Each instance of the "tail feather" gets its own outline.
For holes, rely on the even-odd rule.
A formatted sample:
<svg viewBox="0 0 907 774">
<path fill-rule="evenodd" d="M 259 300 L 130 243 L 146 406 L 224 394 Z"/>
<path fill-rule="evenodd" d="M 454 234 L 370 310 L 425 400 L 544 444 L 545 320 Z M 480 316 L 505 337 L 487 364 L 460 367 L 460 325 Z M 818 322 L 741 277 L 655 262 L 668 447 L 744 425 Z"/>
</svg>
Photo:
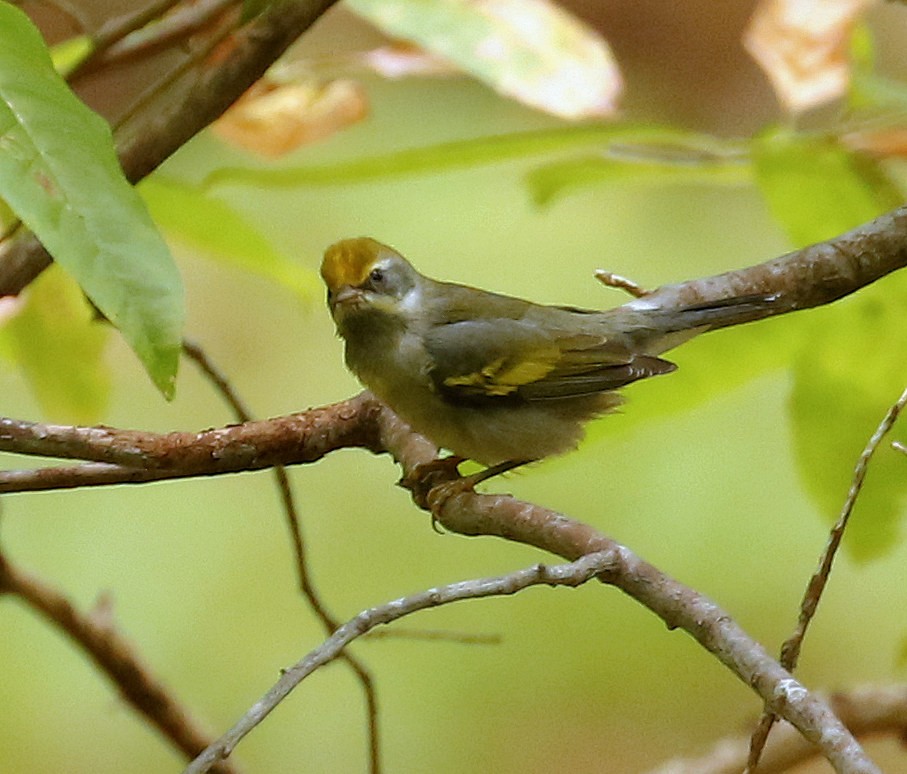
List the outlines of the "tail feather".
<svg viewBox="0 0 907 774">
<path fill-rule="evenodd" d="M 779 294 L 754 294 L 739 296 L 680 307 L 666 308 L 654 303 L 645 296 L 610 311 L 614 323 L 633 341 L 635 352 L 651 355 L 659 355 L 707 331 L 762 319 L 782 311 L 777 306 Z"/>
</svg>

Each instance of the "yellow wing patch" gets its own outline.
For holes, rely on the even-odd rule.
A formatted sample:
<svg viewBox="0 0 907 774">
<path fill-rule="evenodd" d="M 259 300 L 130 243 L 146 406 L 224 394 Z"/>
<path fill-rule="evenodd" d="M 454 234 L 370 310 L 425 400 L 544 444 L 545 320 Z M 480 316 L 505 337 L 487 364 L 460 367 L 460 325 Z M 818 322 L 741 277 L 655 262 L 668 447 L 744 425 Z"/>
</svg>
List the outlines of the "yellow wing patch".
<svg viewBox="0 0 907 774">
<path fill-rule="evenodd" d="M 515 363 L 509 363 L 502 357 L 487 364 L 479 371 L 468 374 L 449 377 L 443 380 L 443 384 L 448 387 L 458 387 L 470 389 L 488 396 L 506 396 L 516 391 L 519 387 L 542 379 L 554 369 L 556 363 L 537 360 L 526 360 Z"/>
</svg>

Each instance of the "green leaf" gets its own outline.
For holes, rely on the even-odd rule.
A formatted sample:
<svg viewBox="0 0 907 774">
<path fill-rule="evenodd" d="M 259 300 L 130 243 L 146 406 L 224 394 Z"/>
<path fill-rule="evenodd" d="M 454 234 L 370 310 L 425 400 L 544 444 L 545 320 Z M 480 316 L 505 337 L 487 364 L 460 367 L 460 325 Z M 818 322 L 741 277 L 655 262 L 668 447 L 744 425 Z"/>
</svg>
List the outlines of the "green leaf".
<svg viewBox="0 0 907 774">
<path fill-rule="evenodd" d="M 275 187 L 313 186 L 347 184 L 389 179 L 410 175 L 435 173 L 592 147 L 602 152 L 613 145 L 622 143 L 674 145 L 718 153 L 733 150 L 734 146 L 709 135 L 695 134 L 668 127 L 644 125 L 590 124 L 453 141 L 426 147 L 409 149 L 347 162 L 305 167 L 255 168 L 223 168 L 216 170 L 204 180 L 204 187 L 228 184 L 236 184 Z"/>
<path fill-rule="evenodd" d="M 499 92 L 563 118 L 578 119 L 612 114 L 621 88 L 620 75 L 607 44 L 595 31 L 555 4 L 546 0 L 497 0 L 493 3 L 468 3 L 461 0 L 347 0 L 347 6 L 393 37 L 409 40 L 450 61 Z"/>
<path fill-rule="evenodd" d="M 94 51 L 94 42 L 89 36 L 83 35 L 67 39 L 53 46 L 50 52 L 54 67 L 61 76 L 66 77 L 82 63 Z"/>
<path fill-rule="evenodd" d="M 678 371 L 663 378 L 649 379 L 633 384 L 623 392 L 628 405 L 618 420 L 608 417 L 589 426 L 590 439 L 620 434 L 654 418 L 675 415 L 703 404 L 760 376 L 786 367 L 802 341 L 802 327 L 796 319 L 787 317 L 766 319 L 758 324 L 729 328 L 698 337 L 663 356 L 678 365 Z"/>
<path fill-rule="evenodd" d="M 610 156 L 589 156 L 554 162 L 537 168 L 528 174 L 527 182 L 535 204 L 545 205 L 579 189 L 619 183 L 648 183 L 657 185 L 678 184 L 701 184 L 717 186 L 738 186 L 752 181 L 749 166 L 737 159 L 706 157 L 698 159 L 666 159 Z"/>
<path fill-rule="evenodd" d="M 829 522 L 837 518 L 845 500 L 857 460 L 879 422 L 904 389 L 907 376 L 904 365 L 907 360 L 907 277 L 895 276 L 832 307 L 814 312 L 812 333 L 802 351 L 794 360 L 794 380 L 791 401 L 793 439 L 799 469 L 807 489 Z M 907 487 L 907 460 L 885 441 L 872 460 L 845 539 L 845 545 L 856 558 L 870 559 L 890 549 L 899 537 L 898 518 L 903 514 Z M 903 421 L 888 440 L 903 438 Z"/>
<path fill-rule="evenodd" d="M 907 279 L 898 275 L 832 307 L 810 313 L 813 326 L 794 362 L 794 381 L 790 408 L 795 455 L 805 486 L 830 521 L 836 518 L 843 504 L 858 456 L 882 417 L 900 393 L 907 377 L 902 365 L 907 359 Z M 843 148 L 834 139 L 778 133 L 761 138 L 753 145 L 758 180 L 770 209 L 798 247 L 830 238 L 899 205 L 903 197 L 876 161 Z M 896 522 L 907 487 L 906 466 L 887 447 L 880 449 L 872 464 L 845 542 L 855 556 L 868 558 L 888 549 L 896 538 Z"/>
<path fill-rule="evenodd" d="M 94 423 L 102 416 L 107 405 L 110 389 L 110 375 L 102 356 L 110 327 L 95 318 L 94 312 L 77 285 L 58 266 L 52 266 L 33 282 L 26 291 L 23 306 L 0 330 L 4 352 L 8 353 L 21 369 L 45 415 L 54 420 L 72 423 Z"/>
<path fill-rule="evenodd" d="M 319 279 L 313 272 L 290 260 L 280 252 L 238 212 L 222 201 L 210 196 L 198 188 L 155 174 L 139 184 L 138 189 L 156 222 L 168 232 L 220 260 L 277 282 L 305 300 L 311 300 L 314 294 L 321 294 Z"/>
<path fill-rule="evenodd" d="M 876 160 L 844 148 L 833 137 L 801 136 L 777 131 L 753 142 L 753 154 L 757 181 L 771 212 L 787 233 L 793 244 L 799 247 L 833 237 L 900 205 L 904 197 Z"/>
<path fill-rule="evenodd" d="M 142 361 L 156 385 L 169 398 L 173 395 L 184 317 L 182 284 L 169 252 L 135 190 L 126 182 L 114 153 L 109 126 L 75 97 L 55 70 L 40 35 L 22 12 L 5 2 L 0 2 L 0 194 L 23 222 L 35 233 L 56 261 L 76 279 L 90 299 L 119 330 Z"/>
<path fill-rule="evenodd" d="M 903 123 L 904 112 L 907 107 L 907 86 L 903 82 L 888 78 L 877 73 L 875 45 L 871 30 L 866 23 L 857 24 L 851 38 L 850 55 L 852 70 L 848 95 L 848 106 L 852 112 L 875 113 L 884 121 Z"/>
</svg>

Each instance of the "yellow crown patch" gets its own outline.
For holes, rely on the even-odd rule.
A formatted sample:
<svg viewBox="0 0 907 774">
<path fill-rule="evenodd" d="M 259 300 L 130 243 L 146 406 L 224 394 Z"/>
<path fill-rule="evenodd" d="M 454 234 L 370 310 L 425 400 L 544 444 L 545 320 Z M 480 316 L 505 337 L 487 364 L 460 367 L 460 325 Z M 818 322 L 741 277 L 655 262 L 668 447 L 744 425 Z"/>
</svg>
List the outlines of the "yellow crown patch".
<svg viewBox="0 0 907 774">
<path fill-rule="evenodd" d="M 332 245 L 326 250 L 321 267 L 321 274 L 328 288 L 334 290 L 344 285 L 357 286 L 363 283 L 383 251 L 393 252 L 388 247 L 368 236 L 343 240 Z"/>
</svg>

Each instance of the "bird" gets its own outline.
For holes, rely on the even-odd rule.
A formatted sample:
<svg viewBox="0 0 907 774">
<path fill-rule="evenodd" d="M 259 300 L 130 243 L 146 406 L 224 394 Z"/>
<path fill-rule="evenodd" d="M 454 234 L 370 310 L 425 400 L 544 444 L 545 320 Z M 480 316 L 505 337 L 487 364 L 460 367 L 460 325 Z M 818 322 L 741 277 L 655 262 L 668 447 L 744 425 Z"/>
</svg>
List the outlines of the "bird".
<svg viewBox="0 0 907 774">
<path fill-rule="evenodd" d="M 345 364 L 360 382 L 416 431 L 452 454 L 455 461 L 471 459 L 495 473 L 570 451 L 581 442 L 586 422 L 615 410 L 623 401 L 617 391 L 635 381 L 671 373 L 677 366 L 659 355 L 716 325 L 751 318 L 752 306 L 771 301 L 767 297 L 747 296 L 668 310 L 649 303 L 644 296 L 623 306 L 604 311 L 542 304 L 461 284 L 436 280 L 421 274 L 399 251 L 368 236 L 341 240 L 326 249 L 321 266 L 329 310 L 345 346 Z"/>
</svg>

